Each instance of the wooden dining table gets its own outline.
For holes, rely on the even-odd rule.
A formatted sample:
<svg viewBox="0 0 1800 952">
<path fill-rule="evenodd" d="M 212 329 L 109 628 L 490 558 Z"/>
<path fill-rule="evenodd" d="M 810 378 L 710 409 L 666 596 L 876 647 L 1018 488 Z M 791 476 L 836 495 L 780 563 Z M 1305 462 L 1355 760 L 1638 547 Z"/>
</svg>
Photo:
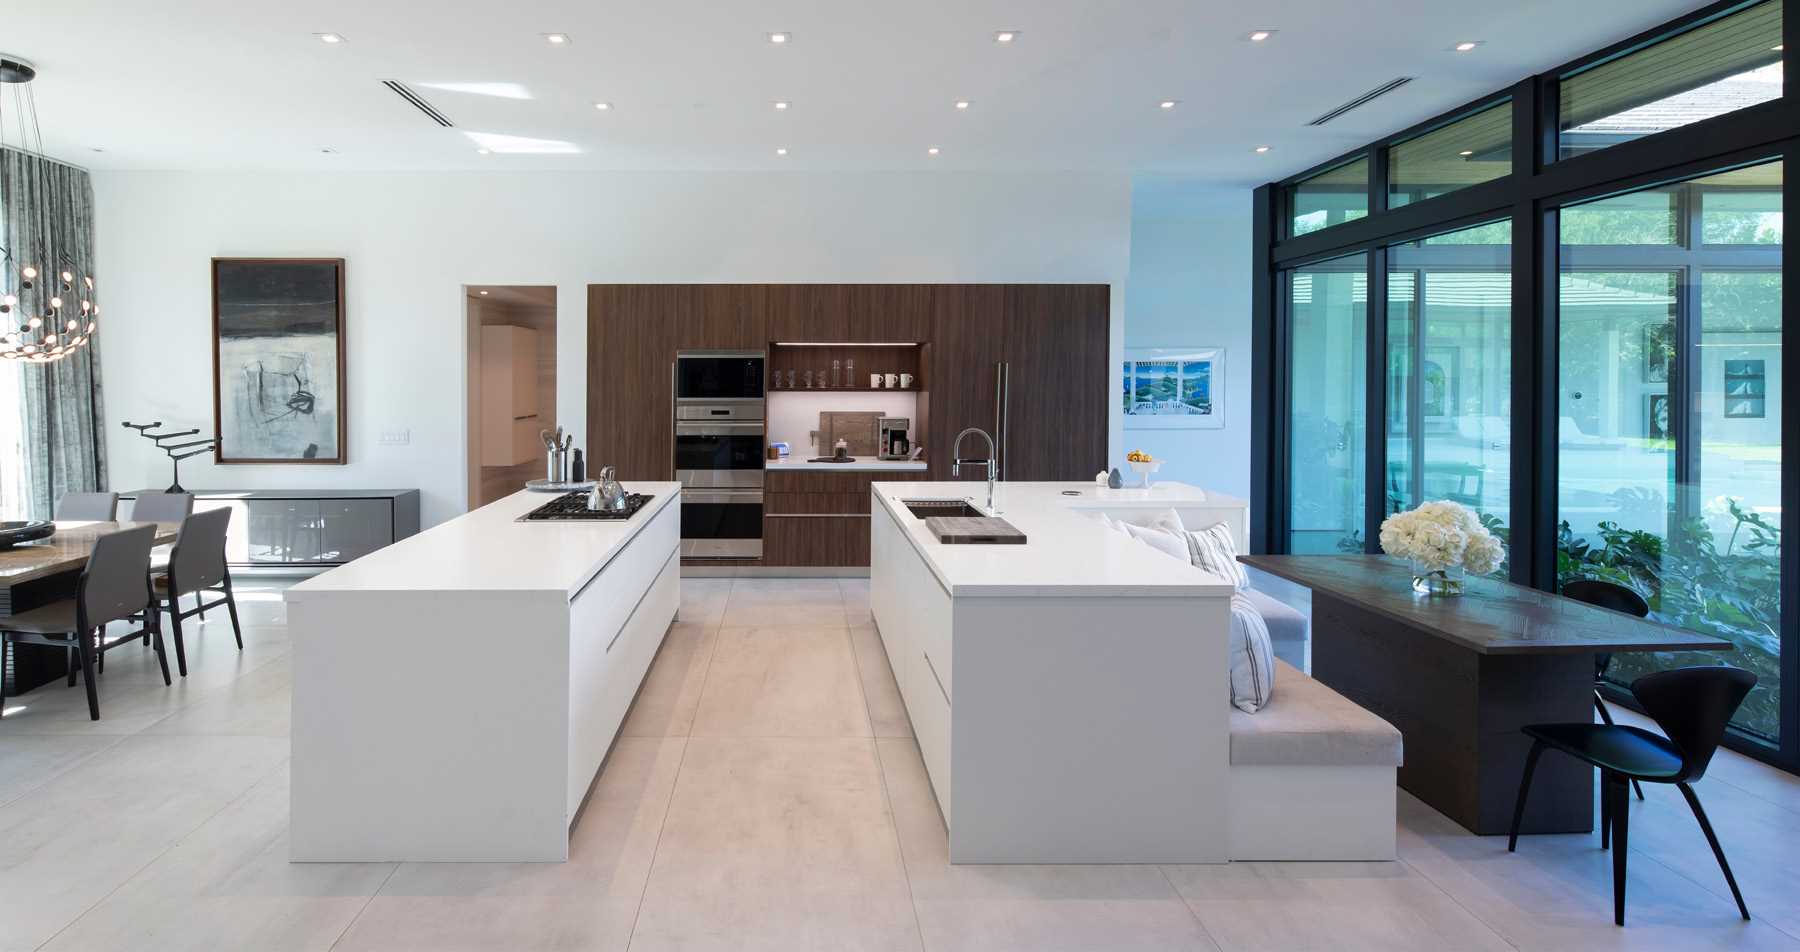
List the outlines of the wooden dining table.
<svg viewBox="0 0 1800 952">
<path fill-rule="evenodd" d="M 155 525 L 157 546 L 175 541 L 179 523 L 144 523 L 129 521 L 56 521 L 53 536 L 0 551 L 0 627 L 4 627 L 6 617 L 75 595 L 78 579 L 93 550 L 95 542 L 102 535 L 143 525 Z M 11 650 L 11 671 L 0 671 L 0 677 L 8 677 L 6 696 L 15 696 L 65 674 L 67 660 L 65 650 L 20 643 Z"/>
<path fill-rule="evenodd" d="M 1733 649 L 1728 641 L 1491 578 L 1469 578 L 1462 596 L 1427 596 L 1413 592 L 1408 564 L 1384 555 L 1241 555 L 1242 563 L 1312 589 L 1312 676 L 1397 727 L 1403 734 L 1403 764 L 1398 773 L 1398 785 L 1476 834 L 1507 833 L 1530 740 L 1520 729 L 1530 723 L 1593 722 L 1596 653 Z M 1528 833 L 1588 832 L 1593 828 L 1594 768 L 1573 758 L 1551 755 L 1539 761 L 1521 831 Z"/>
</svg>

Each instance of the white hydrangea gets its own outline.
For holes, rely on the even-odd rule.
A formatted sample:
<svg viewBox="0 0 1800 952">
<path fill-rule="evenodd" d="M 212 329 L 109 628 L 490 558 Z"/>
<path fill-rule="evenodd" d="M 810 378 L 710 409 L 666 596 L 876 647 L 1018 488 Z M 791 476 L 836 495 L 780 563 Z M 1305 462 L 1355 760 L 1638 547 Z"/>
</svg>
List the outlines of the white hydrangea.
<svg viewBox="0 0 1800 952">
<path fill-rule="evenodd" d="M 1449 501 L 1426 502 L 1413 510 L 1391 516 L 1381 524 L 1379 538 L 1382 549 L 1389 554 L 1416 561 L 1427 571 L 1440 572 L 1458 565 L 1480 576 L 1496 570 L 1506 554 L 1498 538 L 1482 526 L 1477 515 L 1465 506 Z"/>
</svg>

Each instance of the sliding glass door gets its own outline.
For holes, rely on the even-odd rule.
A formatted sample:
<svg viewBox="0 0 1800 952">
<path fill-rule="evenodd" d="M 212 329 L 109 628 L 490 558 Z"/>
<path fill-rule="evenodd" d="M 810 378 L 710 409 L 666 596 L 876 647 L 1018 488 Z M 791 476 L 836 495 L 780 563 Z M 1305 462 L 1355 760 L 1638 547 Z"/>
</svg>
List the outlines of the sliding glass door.
<svg viewBox="0 0 1800 952">
<path fill-rule="evenodd" d="M 1728 639 L 1737 650 L 1716 653 L 1624 654 L 1616 657 L 1609 676 L 1624 684 L 1651 670 L 1682 664 L 1727 662 L 1756 672 L 1760 682 L 1733 722 L 1745 733 L 1771 744 L 1780 743 L 1781 362 L 1781 161 L 1562 209 L 1559 227 L 1557 491 L 1557 583 L 1599 577 L 1632 587 L 1647 599 L 1657 620 Z"/>
<path fill-rule="evenodd" d="M 1366 354 L 1368 322 L 1367 254 L 1357 254 L 1296 269 L 1288 277 L 1291 353 L 1289 403 L 1292 421 L 1288 451 L 1290 479 L 1289 551 L 1296 553 L 1361 551 L 1366 459 Z"/>
</svg>

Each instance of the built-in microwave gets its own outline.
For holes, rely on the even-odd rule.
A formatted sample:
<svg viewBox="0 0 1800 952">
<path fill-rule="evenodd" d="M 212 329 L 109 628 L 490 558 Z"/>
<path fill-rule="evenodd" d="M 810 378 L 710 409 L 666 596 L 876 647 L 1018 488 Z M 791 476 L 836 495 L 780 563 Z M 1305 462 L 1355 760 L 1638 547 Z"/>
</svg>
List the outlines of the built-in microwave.
<svg viewBox="0 0 1800 952">
<path fill-rule="evenodd" d="M 675 397 L 678 404 L 695 401 L 712 402 L 747 400 L 761 401 L 764 397 L 765 355 L 760 351 L 682 351 L 677 354 L 675 365 Z"/>
</svg>

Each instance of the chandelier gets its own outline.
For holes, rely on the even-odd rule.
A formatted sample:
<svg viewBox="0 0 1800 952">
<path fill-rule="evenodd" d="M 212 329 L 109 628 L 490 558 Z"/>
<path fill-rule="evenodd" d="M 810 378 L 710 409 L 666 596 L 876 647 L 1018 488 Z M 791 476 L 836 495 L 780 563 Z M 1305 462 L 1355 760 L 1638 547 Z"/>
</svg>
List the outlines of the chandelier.
<svg viewBox="0 0 1800 952">
<path fill-rule="evenodd" d="M 57 362 L 88 346 L 96 329 L 99 306 L 93 302 L 95 282 L 90 270 L 59 247 L 53 254 L 39 234 L 34 247 L 25 247 L 25 236 L 36 229 L 3 223 L 0 232 L 0 358 L 41 363 Z M 11 124 L 20 138 L 12 148 L 29 157 L 45 159 L 31 82 L 36 76 L 36 68 L 19 58 L 0 53 L 0 161 L 5 161 L 6 129 Z M 17 208 L 5 195 L 0 195 L 0 207 Z M 18 247 L 8 243 L 7 232 L 20 236 Z M 10 188 L 18 189 L 22 183 L 10 180 Z M 0 175 L 0 183 L 17 177 Z"/>
</svg>

